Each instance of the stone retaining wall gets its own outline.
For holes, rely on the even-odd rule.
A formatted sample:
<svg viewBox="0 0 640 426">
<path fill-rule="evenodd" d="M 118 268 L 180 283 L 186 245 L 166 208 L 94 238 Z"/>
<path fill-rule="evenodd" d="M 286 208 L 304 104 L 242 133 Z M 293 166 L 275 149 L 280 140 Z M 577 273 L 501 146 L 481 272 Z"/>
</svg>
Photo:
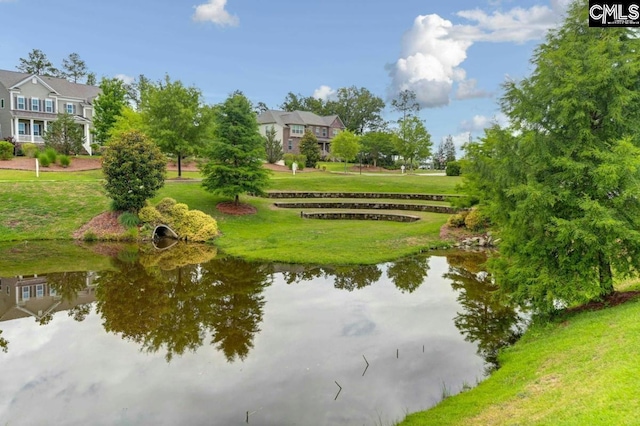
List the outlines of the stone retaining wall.
<svg viewBox="0 0 640 426">
<path fill-rule="evenodd" d="M 411 204 L 396 203 L 356 202 L 276 202 L 274 205 L 281 208 L 296 208 L 300 209 L 304 208 L 321 209 L 365 209 L 400 210 L 429 212 L 449 214 L 453 214 L 457 212 L 457 208 L 446 206 Z"/>
<path fill-rule="evenodd" d="M 267 193 L 269 198 L 279 198 L 283 199 L 290 198 L 353 198 L 357 199 L 361 198 L 374 199 L 403 199 L 420 200 L 443 201 L 447 201 L 447 199 L 460 197 L 460 195 L 425 194 L 388 193 L 364 192 L 355 193 L 345 192 L 307 192 L 287 191 L 283 192 L 277 191 L 272 191 Z"/>
<path fill-rule="evenodd" d="M 380 220 L 402 222 L 414 222 L 420 219 L 420 218 L 416 216 L 395 214 L 375 213 L 342 212 L 318 212 L 311 213 L 305 212 L 301 212 L 301 217 L 311 219 L 340 220 Z"/>
</svg>

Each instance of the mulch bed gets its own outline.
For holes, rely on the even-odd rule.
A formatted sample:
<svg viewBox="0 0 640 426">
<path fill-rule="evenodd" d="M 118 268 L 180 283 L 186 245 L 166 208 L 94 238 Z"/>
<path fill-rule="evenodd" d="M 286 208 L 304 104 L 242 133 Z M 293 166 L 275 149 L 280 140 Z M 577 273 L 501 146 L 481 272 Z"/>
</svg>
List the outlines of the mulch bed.
<svg viewBox="0 0 640 426">
<path fill-rule="evenodd" d="M 257 211 L 257 209 L 251 205 L 240 203 L 236 205 L 234 202 L 222 202 L 217 204 L 216 208 L 222 213 L 232 215 L 242 215 L 255 214 Z"/>
<path fill-rule="evenodd" d="M 126 228 L 118 222 L 119 212 L 105 212 L 95 217 L 74 232 L 73 237 L 75 239 L 83 239 L 85 233 L 89 231 L 95 234 L 99 238 L 103 237 L 123 234 L 126 232 Z"/>
<path fill-rule="evenodd" d="M 574 313 L 588 311 L 595 311 L 610 307 L 617 306 L 640 297 L 640 291 L 627 291 L 625 292 L 615 292 L 600 301 L 593 301 L 580 306 L 567 309 L 565 312 L 570 313 Z"/>
<path fill-rule="evenodd" d="M 93 170 L 101 169 L 101 157 L 95 156 L 90 158 L 84 157 L 71 157 L 71 162 L 69 166 L 65 168 L 57 164 L 52 164 L 48 167 L 40 167 L 39 170 L 43 172 L 53 171 L 60 172 L 67 172 Z M 10 160 L 0 161 L 0 169 L 24 170 L 35 171 L 35 159 L 26 157 L 15 157 Z M 182 171 L 198 171 L 197 164 L 191 163 L 183 163 L 181 166 Z M 177 164 L 170 162 L 167 165 L 167 170 L 173 171 L 177 171 Z"/>
</svg>

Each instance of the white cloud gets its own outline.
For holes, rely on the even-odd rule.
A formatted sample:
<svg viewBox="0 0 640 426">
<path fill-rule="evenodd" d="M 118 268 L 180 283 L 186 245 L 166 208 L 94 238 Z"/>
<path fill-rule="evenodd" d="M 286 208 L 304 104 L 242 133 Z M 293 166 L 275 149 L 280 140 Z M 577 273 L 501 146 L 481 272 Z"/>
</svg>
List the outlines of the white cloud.
<svg viewBox="0 0 640 426">
<path fill-rule="evenodd" d="M 120 80 L 124 82 L 126 84 L 132 84 L 135 80 L 135 78 L 124 74 L 119 74 L 115 75 L 115 78 Z"/>
<path fill-rule="evenodd" d="M 508 124 L 508 120 L 507 116 L 502 113 L 498 113 L 492 117 L 481 115 L 476 115 L 470 120 L 464 120 L 460 123 L 459 128 L 462 132 L 481 132 L 486 128 L 490 127 L 494 124 L 499 124 L 502 128 Z"/>
<path fill-rule="evenodd" d="M 229 14 L 229 12 L 225 10 L 227 0 L 209 0 L 208 2 L 195 7 L 195 12 L 192 18 L 195 21 L 209 21 L 221 27 L 228 26 L 236 26 L 239 24 L 239 20 L 237 16 Z"/>
<path fill-rule="evenodd" d="M 458 89 L 455 95 L 456 99 L 463 99 L 480 98 L 491 97 L 491 93 L 487 91 L 477 88 L 477 79 L 469 79 L 458 82 Z"/>
<path fill-rule="evenodd" d="M 475 42 L 500 42 L 521 43 L 542 38 L 548 29 L 560 22 L 560 13 L 565 10 L 569 0 L 552 0 L 552 6 L 534 6 L 527 9 L 516 7 L 505 12 L 499 11 L 487 13 L 479 9 L 459 11 L 456 15 L 472 24 L 455 24 L 435 14 L 418 16 L 414 21 L 413 27 L 405 33 L 402 43 L 401 55 L 395 63 L 387 67 L 392 81 L 389 93 L 391 98 L 403 90 L 413 90 L 421 106 L 429 108 L 449 105 L 451 98 L 451 94 L 456 83 L 458 88 L 456 99 L 490 96 L 488 92 L 477 87 L 478 83 L 475 79 L 466 79 L 466 72 L 461 66 L 467 58 L 467 51 Z"/>
<path fill-rule="evenodd" d="M 331 88 L 330 86 L 325 85 L 321 85 L 319 88 L 315 89 L 315 90 L 312 95 L 313 98 L 316 98 L 321 100 L 326 101 L 334 97 L 336 93 L 336 90 Z"/>
</svg>

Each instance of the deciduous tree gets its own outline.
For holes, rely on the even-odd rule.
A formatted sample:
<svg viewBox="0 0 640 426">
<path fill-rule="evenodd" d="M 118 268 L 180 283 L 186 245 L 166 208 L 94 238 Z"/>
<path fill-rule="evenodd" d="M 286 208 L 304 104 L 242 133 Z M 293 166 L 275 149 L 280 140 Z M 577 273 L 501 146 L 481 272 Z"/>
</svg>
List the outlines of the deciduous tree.
<svg viewBox="0 0 640 426">
<path fill-rule="evenodd" d="M 562 26 L 549 31 L 545 42 L 536 49 L 533 58 L 534 71 L 530 77 L 518 82 L 507 82 L 501 104 L 512 125 L 505 129 L 495 127 L 488 130 L 481 141 L 468 144 L 467 149 L 469 179 L 467 189 L 483 200 L 485 210 L 501 230 L 500 258 L 493 262 L 497 282 L 513 299 L 531 304 L 542 312 L 552 310 L 559 303 L 575 303 L 613 293 L 613 271 L 623 276 L 640 270 L 640 123 L 637 118 L 640 111 L 640 64 L 638 58 L 640 40 L 630 28 L 588 28 L 588 2 L 573 2 Z"/>
<path fill-rule="evenodd" d="M 180 80 L 172 81 L 168 74 L 163 81 L 149 85 L 143 93 L 142 102 L 142 115 L 148 134 L 158 145 L 163 152 L 177 157 L 178 169 L 178 176 L 181 177 L 181 161 L 184 156 L 196 154 L 203 145 L 208 134 L 211 116 L 203 107 L 201 100 L 202 96 L 200 90 L 194 87 L 185 87 Z"/>
<path fill-rule="evenodd" d="M 94 129 L 95 141 L 100 144 L 104 143 L 108 140 L 110 131 L 115 122 L 117 117 L 121 115 L 122 111 L 128 104 L 126 86 L 122 80 L 115 78 L 103 78 L 100 84 L 101 93 L 94 102 Z"/>
<path fill-rule="evenodd" d="M 43 138 L 45 142 L 45 146 L 54 148 L 59 154 L 70 155 L 80 154 L 83 149 L 84 135 L 83 130 L 75 121 L 72 115 L 66 113 L 58 115 L 57 119 L 49 124 L 48 128 L 44 133 Z"/>
<path fill-rule="evenodd" d="M 417 116 L 408 116 L 406 120 L 401 120 L 400 125 L 395 142 L 397 152 L 401 155 L 410 168 L 413 168 L 414 162 L 422 160 L 430 156 L 432 143 L 428 132 L 422 121 Z"/>
<path fill-rule="evenodd" d="M 359 88 L 355 86 L 337 89 L 336 100 L 327 102 L 325 109 L 326 115 L 333 114 L 338 115 L 347 129 L 353 133 L 360 135 L 367 131 L 377 130 L 385 126 L 381 115 L 382 111 L 385 107 L 385 103 L 381 98 L 376 96 L 367 89 L 363 87 Z"/>
<path fill-rule="evenodd" d="M 250 102 L 241 92 L 236 91 L 222 104 L 215 111 L 215 126 L 213 130 L 213 139 L 208 143 L 206 155 L 210 160 L 201 168 L 204 176 L 203 184 L 204 188 L 212 193 L 234 197 L 235 204 L 239 204 L 239 195 L 245 193 L 260 195 L 264 193 L 264 189 L 268 183 L 268 170 L 262 166 L 262 161 L 265 157 L 264 142 L 258 130 L 258 124 Z"/>
<path fill-rule="evenodd" d="M 394 133 L 388 132 L 377 131 L 375 132 L 369 132 L 364 134 L 361 138 L 361 144 L 362 152 L 368 156 L 373 163 L 374 167 L 377 167 L 377 161 L 383 156 L 392 154 L 395 148 L 393 143 L 394 137 Z"/>
<path fill-rule="evenodd" d="M 359 136 L 347 130 L 345 130 L 332 139 L 330 148 L 332 156 L 340 159 L 345 162 L 345 174 L 347 171 L 347 165 L 348 161 L 353 160 L 361 149 Z"/>
</svg>

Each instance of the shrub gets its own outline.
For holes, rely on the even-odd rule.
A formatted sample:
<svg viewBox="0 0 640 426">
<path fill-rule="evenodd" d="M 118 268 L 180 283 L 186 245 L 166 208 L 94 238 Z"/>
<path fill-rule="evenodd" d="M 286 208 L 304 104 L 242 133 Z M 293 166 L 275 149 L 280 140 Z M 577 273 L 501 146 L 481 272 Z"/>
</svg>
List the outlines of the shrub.
<svg viewBox="0 0 640 426">
<path fill-rule="evenodd" d="M 42 153 L 38 156 L 38 160 L 41 166 L 44 167 L 49 167 L 51 163 L 51 162 L 48 156 L 43 153 Z"/>
<path fill-rule="evenodd" d="M 0 141 L 0 160 L 10 160 L 13 156 L 14 150 L 14 146 L 12 143 L 5 141 Z"/>
<path fill-rule="evenodd" d="M 285 165 L 286 166 L 287 166 L 290 170 L 292 165 L 295 160 L 295 155 L 290 153 L 286 153 L 288 154 L 284 154 L 283 158 Z"/>
<path fill-rule="evenodd" d="M 60 155 L 58 158 L 58 160 L 61 166 L 65 168 L 69 166 L 71 162 L 71 158 L 69 156 L 65 155 Z"/>
<path fill-rule="evenodd" d="M 44 152 L 44 156 L 48 157 L 49 163 L 55 163 L 58 156 L 58 154 L 56 150 L 52 148 L 47 148 Z"/>
<path fill-rule="evenodd" d="M 153 197 L 157 191 L 163 186 L 166 173 L 166 159 L 156 144 L 151 141 L 143 134 L 137 131 L 128 131 L 111 140 L 103 156 L 102 169 L 105 176 L 105 188 L 109 197 L 113 200 L 113 205 L 117 210 L 137 212 L 144 206 L 147 199 Z"/>
<path fill-rule="evenodd" d="M 83 234 L 83 240 L 87 242 L 94 242 L 98 240 L 98 239 L 97 235 L 93 232 L 92 231 L 88 231 Z"/>
<path fill-rule="evenodd" d="M 101 150 L 101 145 L 97 143 L 93 143 L 90 145 L 92 152 L 92 154 L 95 155 L 101 155 L 102 151 Z"/>
<path fill-rule="evenodd" d="M 39 149 L 38 148 L 35 144 L 31 143 L 23 143 L 21 147 L 22 151 L 24 155 L 30 158 L 37 158 L 37 154 L 39 153 Z"/>
<path fill-rule="evenodd" d="M 118 217 L 118 221 L 119 223 L 127 228 L 131 228 L 135 227 L 140 224 L 140 220 L 138 216 L 136 214 L 129 212 L 124 212 Z"/>
<path fill-rule="evenodd" d="M 162 213 L 156 208 L 152 206 L 145 206 L 138 212 L 138 216 L 141 222 L 146 223 L 153 225 L 157 225 L 162 223 L 163 217 Z"/>
<path fill-rule="evenodd" d="M 464 223 L 467 228 L 472 231 L 478 231 L 484 228 L 488 225 L 488 219 L 479 209 L 475 208 L 467 213 Z"/>
<path fill-rule="evenodd" d="M 447 163 L 446 168 L 446 175 L 449 176 L 460 176 L 461 172 L 461 167 L 459 162 L 457 161 L 451 161 Z"/>
<path fill-rule="evenodd" d="M 163 199 L 162 199 L 155 208 L 162 214 L 169 214 L 174 206 L 177 204 L 176 200 L 172 198 L 167 197 Z"/>
<path fill-rule="evenodd" d="M 448 227 L 457 228 L 465 226 L 465 220 L 468 213 L 468 211 L 463 211 L 461 212 L 453 215 L 449 217 L 447 221 L 447 225 Z"/>
</svg>

